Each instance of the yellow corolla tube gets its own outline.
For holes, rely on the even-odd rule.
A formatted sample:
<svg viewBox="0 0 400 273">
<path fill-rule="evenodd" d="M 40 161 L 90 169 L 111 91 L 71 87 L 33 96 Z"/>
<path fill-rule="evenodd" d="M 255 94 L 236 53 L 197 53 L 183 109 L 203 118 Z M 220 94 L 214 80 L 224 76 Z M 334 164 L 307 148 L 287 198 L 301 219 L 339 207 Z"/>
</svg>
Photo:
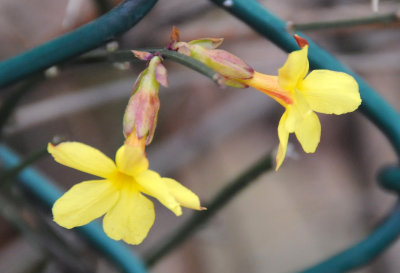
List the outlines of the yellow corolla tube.
<svg viewBox="0 0 400 273">
<path fill-rule="evenodd" d="M 289 134 L 294 132 L 302 147 L 306 153 L 314 153 L 320 140 L 321 132 L 321 127 L 319 119 L 315 112 L 326 114 L 334 114 L 338 115 L 354 111 L 358 108 L 361 102 L 357 81 L 350 75 L 345 73 L 328 70 L 314 70 L 309 73 L 308 50 L 308 44 L 303 40 L 301 44 L 302 48 L 289 54 L 287 61 L 278 72 L 278 76 L 270 76 L 255 72 L 251 79 L 243 80 L 239 80 L 243 83 L 257 89 L 273 98 L 282 105 L 285 109 L 278 126 L 278 136 L 280 142 L 276 158 L 276 170 L 278 170 L 285 158 Z"/>
<path fill-rule="evenodd" d="M 154 222 L 155 214 L 153 203 L 145 195 L 156 198 L 165 206 L 178 216 L 182 214 L 181 206 L 197 210 L 202 210 L 198 196 L 176 181 L 170 178 L 163 178 L 157 173 L 148 169 L 149 164 L 142 147 L 126 144 L 117 150 L 115 163 L 101 152 L 94 148 L 79 142 L 65 142 L 57 145 L 49 144 L 47 149 L 57 162 L 66 166 L 100 177 L 100 179 L 85 181 L 74 186 L 55 202 L 53 209 L 53 216 L 56 223 L 68 229 L 86 224 L 99 217 L 104 215 L 103 226 L 105 233 L 114 240 L 122 240 L 130 244 L 140 244 L 147 235 Z"/>
</svg>

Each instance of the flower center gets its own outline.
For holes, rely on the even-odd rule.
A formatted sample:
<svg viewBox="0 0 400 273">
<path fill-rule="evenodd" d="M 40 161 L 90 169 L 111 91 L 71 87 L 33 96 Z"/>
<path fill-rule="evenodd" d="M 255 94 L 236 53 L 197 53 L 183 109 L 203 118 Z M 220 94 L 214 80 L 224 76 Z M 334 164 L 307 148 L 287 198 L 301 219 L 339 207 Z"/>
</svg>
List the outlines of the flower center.
<svg viewBox="0 0 400 273">
<path fill-rule="evenodd" d="M 135 181 L 134 177 L 133 177 L 122 172 L 118 170 L 117 170 L 107 179 L 119 190 L 132 190 L 139 191 L 140 189 L 140 185 Z"/>
</svg>

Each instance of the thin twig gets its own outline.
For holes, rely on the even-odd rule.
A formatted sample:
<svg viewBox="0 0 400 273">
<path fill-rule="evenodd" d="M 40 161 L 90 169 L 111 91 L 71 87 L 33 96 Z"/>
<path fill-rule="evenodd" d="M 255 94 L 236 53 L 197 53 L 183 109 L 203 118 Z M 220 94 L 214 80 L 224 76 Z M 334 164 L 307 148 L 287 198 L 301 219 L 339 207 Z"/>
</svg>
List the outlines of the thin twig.
<svg viewBox="0 0 400 273">
<path fill-rule="evenodd" d="M 148 267 L 152 266 L 191 236 L 201 225 L 205 223 L 234 197 L 253 182 L 259 176 L 273 167 L 271 153 L 266 154 L 260 161 L 253 165 L 247 170 L 225 186 L 215 197 L 209 204 L 206 204 L 207 210 L 196 213 L 190 218 L 165 241 L 158 247 L 146 255 L 144 259 L 145 263 Z"/>
<path fill-rule="evenodd" d="M 45 234 L 40 232 L 29 225 L 23 217 L 11 198 L 0 195 L 0 215 L 4 217 L 8 221 L 22 233 L 35 248 L 42 252 L 49 257 L 57 261 L 61 265 L 69 272 L 83 273 L 84 272 L 88 273 L 95 272 L 82 260 L 78 261 L 77 258 L 78 254 L 75 254 L 75 257 L 71 255 L 68 251 L 69 249 L 64 246 L 57 245 L 57 242 L 53 240 L 50 242 L 48 239 L 49 234 L 47 233 Z M 54 244 L 53 248 L 49 248 L 49 243 Z M 56 253 L 55 249 L 59 249 L 60 253 Z"/>
<path fill-rule="evenodd" d="M 0 173 L 0 188 L 4 187 L 4 186 L 8 184 L 6 182 L 17 176 L 20 172 L 33 163 L 44 156 L 48 154 L 47 149 L 47 144 L 46 146 L 35 152 L 26 157 L 26 158 L 17 165 L 14 167 L 7 169 Z M 63 137 L 54 137 L 52 142 L 53 144 L 57 144 L 63 141 Z"/>
<path fill-rule="evenodd" d="M 5 99 L 0 108 L 0 139 L 2 135 L 4 127 L 7 122 L 12 114 L 13 114 L 15 109 L 17 105 L 24 96 L 27 93 L 33 90 L 36 85 L 44 79 L 44 75 L 40 73 L 30 77 L 23 82 L 9 95 Z"/>
<path fill-rule="evenodd" d="M 100 15 L 107 13 L 107 12 L 113 8 L 113 4 L 108 0 L 94 0 L 95 4 Z"/>
<path fill-rule="evenodd" d="M 137 49 L 137 50 L 160 54 L 162 57 L 183 65 L 202 74 L 210 79 L 220 86 L 223 85 L 223 81 L 220 75 L 212 69 L 206 65 L 199 61 L 195 59 L 175 51 L 169 50 L 165 48 L 144 48 L 142 49 Z M 121 50 L 113 52 L 108 52 L 104 50 L 97 50 L 84 55 L 77 59 L 76 59 L 75 63 L 83 63 L 81 62 L 89 63 L 105 61 L 118 62 L 129 62 L 138 60 L 130 50 Z"/>
<path fill-rule="evenodd" d="M 288 30 L 292 32 L 298 31 L 313 30 L 327 29 L 336 28 L 351 27 L 363 25 L 380 24 L 388 25 L 389 23 L 399 22 L 400 18 L 398 12 L 394 12 L 386 14 L 377 15 L 366 17 L 357 18 L 340 20 L 329 21 L 325 21 L 313 22 L 301 24 L 297 24 L 290 22 L 287 25 Z"/>
</svg>

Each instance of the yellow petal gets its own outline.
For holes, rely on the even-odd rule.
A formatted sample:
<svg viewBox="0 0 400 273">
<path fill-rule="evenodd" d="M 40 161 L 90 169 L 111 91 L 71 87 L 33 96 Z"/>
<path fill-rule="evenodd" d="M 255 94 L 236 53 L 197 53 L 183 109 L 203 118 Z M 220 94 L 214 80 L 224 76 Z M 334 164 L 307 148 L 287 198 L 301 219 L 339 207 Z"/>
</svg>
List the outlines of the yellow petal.
<svg viewBox="0 0 400 273">
<path fill-rule="evenodd" d="M 122 240 L 130 244 L 140 244 L 147 235 L 155 220 L 155 213 L 153 203 L 137 191 L 126 189 L 120 191 L 120 197 L 113 208 L 107 213 L 103 220 L 103 227 L 106 234 L 111 238 L 115 240 Z"/>
<path fill-rule="evenodd" d="M 106 178 L 111 175 L 116 168 L 114 162 L 100 151 L 92 147 L 82 143 L 76 142 L 64 142 L 57 145 L 54 145 L 50 143 L 48 145 L 48 151 L 54 158 L 57 162 L 66 166 L 91 174 L 101 177 Z"/>
<path fill-rule="evenodd" d="M 298 108 L 294 105 L 295 106 L 289 106 L 286 111 L 287 113 L 287 117 L 284 124 L 285 125 L 285 129 L 290 133 L 294 132 L 298 123 L 302 120 L 302 116 L 300 113 Z"/>
<path fill-rule="evenodd" d="M 314 153 L 320 141 L 321 131 L 321 125 L 318 116 L 312 111 L 308 116 L 303 119 L 298 125 L 295 132 L 297 138 L 302 146 L 303 150 L 307 153 Z"/>
<path fill-rule="evenodd" d="M 93 180 L 80 183 L 74 186 L 55 202 L 52 210 L 53 212 L 54 221 L 61 226 L 69 229 L 78 226 L 82 226 L 103 215 L 115 204 L 118 198 L 119 194 L 108 180 Z"/>
<path fill-rule="evenodd" d="M 290 53 L 286 62 L 283 67 L 279 69 L 278 74 L 279 72 L 279 81 L 280 87 L 291 92 L 300 80 L 304 79 L 304 78 L 308 72 L 309 68 L 309 64 L 307 56 L 308 52 L 308 46 L 304 46 L 301 50 L 293 51 L 295 52 Z"/>
<path fill-rule="evenodd" d="M 289 133 L 286 129 L 285 125 L 288 113 L 285 111 L 280 120 L 278 127 L 278 135 L 280 142 L 278 150 L 276 157 L 276 171 L 278 171 L 278 170 L 282 164 L 285 158 L 287 147 L 289 135 Z"/>
<path fill-rule="evenodd" d="M 313 70 L 298 87 L 306 99 L 313 111 L 328 114 L 342 114 L 356 110 L 361 103 L 361 100 L 357 83 L 353 77 L 345 73 L 327 70 Z"/>
<path fill-rule="evenodd" d="M 135 179 L 142 188 L 141 190 L 142 192 L 155 198 L 161 203 L 173 212 L 178 216 L 182 214 L 182 210 L 180 205 L 174 197 L 169 191 L 166 184 L 162 179 L 158 173 L 150 170 L 147 170 L 135 176 Z"/>
<path fill-rule="evenodd" d="M 200 201 L 198 196 L 190 190 L 175 180 L 170 178 L 162 178 L 172 196 L 179 202 L 179 204 L 185 207 L 197 210 L 201 210 Z"/>
<path fill-rule="evenodd" d="M 134 176 L 139 173 L 144 171 L 148 169 L 149 164 L 147 159 L 144 154 L 144 153 L 139 147 L 128 145 L 124 145 L 119 148 L 116 154 L 116 162 L 119 170 L 122 172 L 131 176 Z"/>
<path fill-rule="evenodd" d="M 293 104 L 286 107 L 287 111 L 287 116 L 285 124 L 286 128 L 286 130 L 290 133 L 294 132 L 299 123 L 303 120 L 303 118 L 309 115 L 312 111 L 306 100 L 304 96 L 296 90 L 294 90 L 293 93 Z"/>
</svg>

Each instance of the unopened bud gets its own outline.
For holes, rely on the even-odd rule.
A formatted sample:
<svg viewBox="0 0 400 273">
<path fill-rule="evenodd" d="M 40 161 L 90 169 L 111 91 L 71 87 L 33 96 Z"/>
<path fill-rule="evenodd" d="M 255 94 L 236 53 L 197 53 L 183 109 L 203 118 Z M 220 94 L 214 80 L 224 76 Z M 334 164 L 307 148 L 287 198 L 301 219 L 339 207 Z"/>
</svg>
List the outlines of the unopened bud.
<svg viewBox="0 0 400 273">
<path fill-rule="evenodd" d="M 224 80 L 224 84 L 232 87 L 243 88 L 248 86 L 237 80 L 243 80 L 252 78 L 254 73 L 254 69 L 238 57 L 224 50 L 216 49 L 218 47 L 222 44 L 223 40 L 222 38 L 205 38 L 189 41 L 191 42 L 182 42 L 175 38 L 176 39 L 171 38 L 171 42 L 169 46 L 170 50 L 175 50 L 182 54 L 189 56 L 203 63 L 211 68 L 221 75 Z M 175 33 L 177 30 L 174 28 L 172 37 L 178 37 Z"/>
<path fill-rule="evenodd" d="M 206 38 L 208 39 L 203 39 L 192 41 L 188 43 L 182 42 L 175 43 L 176 50 L 181 53 L 189 56 L 205 64 L 220 74 L 226 79 L 225 84 L 234 87 L 244 87 L 235 81 L 235 79 L 250 79 L 253 75 L 254 69 L 238 57 L 224 50 L 214 49 L 222 43 L 222 39 L 214 38 Z"/>
<path fill-rule="evenodd" d="M 139 139 L 146 138 L 146 145 L 150 144 L 154 135 L 154 132 L 156 127 L 158 111 L 160 106 L 160 102 L 157 93 L 142 91 L 144 90 L 140 90 L 131 97 L 128 103 L 125 113 L 123 123 L 123 127 L 125 138 L 133 134 Z"/>
<path fill-rule="evenodd" d="M 160 105 L 160 101 L 158 95 L 160 84 L 167 87 L 167 71 L 163 65 L 162 65 L 160 57 L 154 56 L 150 61 L 148 66 L 139 76 L 134 86 L 132 94 L 125 111 L 123 122 L 123 131 L 126 138 L 127 138 L 133 135 L 140 140 L 145 138 L 145 143 L 146 145 L 150 144 L 153 138 L 156 126 L 158 113 Z"/>
<path fill-rule="evenodd" d="M 214 50 L 206 50 L 205 64 L 209 66 L 222 75 L 230 79 L 248 79 L 252 77 L 254 72 L 253 68 L 251 67 L 241 59 L 225 50 L 216 49 Z"/>
</svg>

